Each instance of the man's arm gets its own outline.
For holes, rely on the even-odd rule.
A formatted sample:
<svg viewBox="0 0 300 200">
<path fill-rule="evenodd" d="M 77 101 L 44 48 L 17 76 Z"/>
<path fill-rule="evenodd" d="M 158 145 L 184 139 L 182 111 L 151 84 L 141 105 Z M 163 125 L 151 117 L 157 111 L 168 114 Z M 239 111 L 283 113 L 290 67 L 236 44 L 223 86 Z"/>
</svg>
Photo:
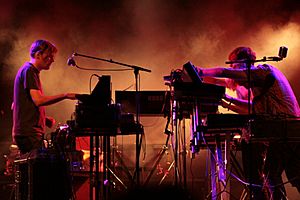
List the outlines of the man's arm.
<svg viewBox="0 0 300 200">
<path fill-rule="evenodd" d="M 248 112 L 248 101 L 246 100 L 241 99 L 232 97 L 228 95 L 225 95 L 223 99 L 227 101 L 222 101 L 222 107 L 227 108 L 230 110 L 231 110 L 240 114 L 247 114 Z M 251 107 L 252 106 L 252 102 L 250 102 Z"/>
<path fill-rule="evenodd" d="M 201 68 L 197 67 L 198 72 L 200 76 L 205 77 L 217 77 L 230 78 L 237 81 L 247 81 L 247 74 L 244 69 L 223 68 L 222 67 L 210 68 Z"/>
<path fill-rule="evenodd" d="M 42 95 L 41 91 L 36 89 L 31 89 L 30 92 L 31 97 L 36 106 L 43 106 L 50 105 L 56 103 L 65 99 L 75 100 L 75 93 L 67 93 L 50 96 L 46 96 Z"/>
<path fill-rule="evenodd" d="M 210 77 L 206 76 L 208 77 L 203 77 L 203 82 L 206 83 L 217 85 L 226 87 L 226 83 L 225 79 L 220 78 Z"/>
<path fill-rule="evenodd" d="M 248 114 L 248 109 L 244 107 L 240 107 L 229 103 L 223 100 L 222 101 L 221 105 L 224 109 L 225 108 L 239 114 Z"/>
</svg>

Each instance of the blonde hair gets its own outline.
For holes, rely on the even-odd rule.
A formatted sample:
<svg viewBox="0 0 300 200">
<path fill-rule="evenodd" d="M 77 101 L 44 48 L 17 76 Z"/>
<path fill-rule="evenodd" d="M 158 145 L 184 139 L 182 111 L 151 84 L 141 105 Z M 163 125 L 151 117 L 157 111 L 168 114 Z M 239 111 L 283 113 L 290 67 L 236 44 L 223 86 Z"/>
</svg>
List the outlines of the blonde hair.
<svg viewBox="0 0 300 200">
<path fill-rule="evenodd" d="M 32 43 L 30 50 L 30 54 L 31 58 L 34 58 L 35 54 L 38 52 L 42 53 L 46 51 L 47 50 L 51 53 L 56 53 L 58 51 L 54 44 L 50 43 L 49 41 L 43 40 L 36 40 L 36 41 Z"/>
</svg>

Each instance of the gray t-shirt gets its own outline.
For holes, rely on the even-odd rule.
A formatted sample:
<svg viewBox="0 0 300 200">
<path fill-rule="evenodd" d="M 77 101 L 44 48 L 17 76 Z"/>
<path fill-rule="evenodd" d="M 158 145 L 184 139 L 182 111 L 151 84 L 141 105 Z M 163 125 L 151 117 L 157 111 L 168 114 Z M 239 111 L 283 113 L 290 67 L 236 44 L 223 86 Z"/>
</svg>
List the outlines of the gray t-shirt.
<svg viewBox="0 0 300 200">
<path fill-rule="evenodd" d="M 31 63 L 27 62 L 20 68 L 16 76 L 14 84 L 14 98 L 13 103 L 14 101 L 13 112 L 13 136 L 42 136 L 45 132 L 45 110 L 43 106 L 38 107 L 34 103 L 31 97 L 30 93 L 30 89 L 36 89 L 42 92 L 42 88 L 39 76 L 39 72 L 37 68 L 34 67 Z"/>
<path fill-rule="evenodd" d="M 251 68 L 251 79 L 253 84 L 252 88 L 253 96 L 254 96 L 253 103 L 253 110 L 255 114 L 286 115 L 284 116 L 299 117 L 300 115 L 300 109 L 297 100 L 291 87 L 288 81 L 284 75 L 276 68 L 270 65 L 265 64 L 263 65 L 259 65 L 256 67 Z M 247 70 L 244 71 L 247 73 Z M 240 83 L 241 85 L 244 83 Z"/>
</svg>

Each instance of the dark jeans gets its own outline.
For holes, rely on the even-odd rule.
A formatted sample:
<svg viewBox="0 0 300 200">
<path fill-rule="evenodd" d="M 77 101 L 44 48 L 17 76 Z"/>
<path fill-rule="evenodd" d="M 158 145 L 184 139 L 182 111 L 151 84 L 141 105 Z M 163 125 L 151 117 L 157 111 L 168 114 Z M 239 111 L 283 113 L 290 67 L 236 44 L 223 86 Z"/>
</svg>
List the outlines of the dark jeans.
<svg viewBox="0 0 300 200">
<path fill-rule="evenodd" d="M 243 161 L 244 172 L 246 177 L 247 181 L 251 183 L 249 188 L 252 193 L 253 199 L 257 200 L 264 199 L 270 199 L 272 196 L 272 199 L 277 200 L 286 199 L 286 193 L 284 185 L 281 176 L 284 170 L 285 170 L 288 179 L 294 187 L 296 187 L 300 193 L 300 145 L 296 143 L 270 142 L 268 144 L 260 143 L 246 143 L 242 143 Z M 264 185 L 266 188 L 259 187 Z"/>
</svg>

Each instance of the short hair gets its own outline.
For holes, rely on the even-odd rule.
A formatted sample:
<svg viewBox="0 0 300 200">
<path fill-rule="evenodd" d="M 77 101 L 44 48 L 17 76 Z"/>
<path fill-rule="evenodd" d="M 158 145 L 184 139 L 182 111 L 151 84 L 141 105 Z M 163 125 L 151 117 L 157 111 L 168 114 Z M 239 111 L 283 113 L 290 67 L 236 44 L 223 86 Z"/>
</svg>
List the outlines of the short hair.
<svg viewBox="0 0 300 200">
<path fill-rule="evenodd" d="M 30 54 L 31 58 L 34 58 L 35 54 L 38 52 L 42 53 L 46 51 L 47 50 L 49 50 L 50 53 L 56 53 L 58 51 L 54 44 L 50 43 L 49 41 L 43 40 L 36 40 L 36 41 L 32 43 L 30 50 Z"/>
<path fill-rule="evenodd" d="M 229 55 L 228 58 L 230 61 L 237 60 L 242 60 L 244 59 L 249 60 L 253 60 L 253 62 L 256 58 L 256 53 L 249 47 L 239 47 L 235 48 Z"/>
</svg>

